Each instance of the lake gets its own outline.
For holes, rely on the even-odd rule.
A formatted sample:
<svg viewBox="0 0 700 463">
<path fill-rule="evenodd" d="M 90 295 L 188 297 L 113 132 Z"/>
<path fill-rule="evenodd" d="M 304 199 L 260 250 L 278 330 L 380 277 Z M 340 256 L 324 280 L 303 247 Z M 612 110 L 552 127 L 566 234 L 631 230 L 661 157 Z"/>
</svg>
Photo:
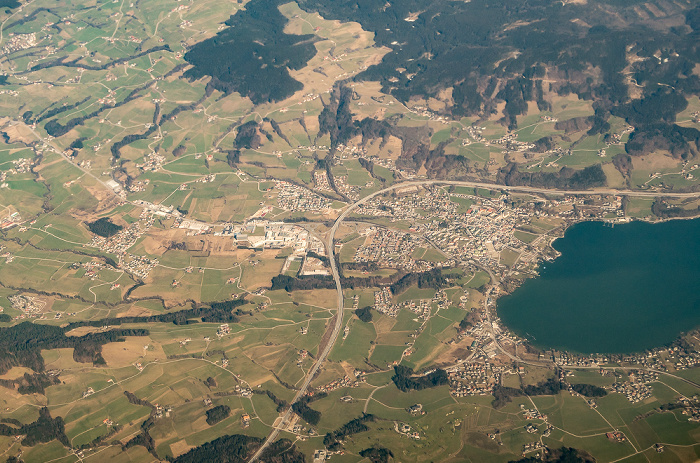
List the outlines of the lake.
<svg viewBox="0 0 700 463">
<path fill-rule="evenodd" d="M 662 346 L 674 340 L 682 332 L 690 330 L 700 325 L 700 219 L 672 221 L 654 224 L 635 222 L 609 227 L 600 222 L 583 222 L 570 227 L 563 236 L 552 244 L 562 254 L 557 260 L 540 264 L 540 276 L 528 280 L 511 294 L 498 299 L 498 313 L 505 325 L 515 333 L 526 338 L 535 346 L 584 353 L 629 353 Z"/>
</svg>

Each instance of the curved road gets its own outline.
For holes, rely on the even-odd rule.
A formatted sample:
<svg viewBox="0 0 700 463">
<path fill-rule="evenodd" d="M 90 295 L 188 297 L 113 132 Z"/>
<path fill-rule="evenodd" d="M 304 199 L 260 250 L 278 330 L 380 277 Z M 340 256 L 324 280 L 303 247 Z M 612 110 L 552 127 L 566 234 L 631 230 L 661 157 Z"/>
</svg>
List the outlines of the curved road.
<svg viewBox="0 0 700 463">
<path fill-rule="evenodd" d="M 684 193 L 662 192 L 654 192 L 608 189 L 584 190 L 558 190 L 521 186 L 510 186 L 467 181 L 431 180 L 417 180 L 398 183 L 382 189 L 368 195 L 349 205 L 338 217 L 332 227 L 324 244 L 326 248 L 337 290 L 337 312 L 334 318 L 336 323 L 328 327 L 333 330 L 326 345 L 319 354 L 317 360 L 307 374 L 299 390 L 286 411 L 258 451 L 250 458 L 249 463 L 255 462 L 263 452 L 277 437 L 281 429 L 285 428 L 288 421 L 292 414 L 291 405 L 295 403 L 306 394 L 313 378 L 326 359 L 333 347 L 342 328 L 344 305 L 344 301 L 340 276 L 336 265 L 334 237 L 340 225 L 354 209 L 376 197 L 397 189 L 414 186 L 437 185 L 452 185 L 495 190 L 517 191 L 529 193 L 570 195 L 589 195 L 602 194 L 625 195 L 641 197 L 675 197 L 679 198 L 700 197 L 700 192 Z M 514 360 L 526 363 L 531 363 L 511 354 L 504 349 L 497 340 L 490 317 L 490 312 L 486 306 L 487 319 L 492 338 L 501 351 Z M 488 270 L 493 285 L 497 282 L 495 276 Z"/>
</svg>

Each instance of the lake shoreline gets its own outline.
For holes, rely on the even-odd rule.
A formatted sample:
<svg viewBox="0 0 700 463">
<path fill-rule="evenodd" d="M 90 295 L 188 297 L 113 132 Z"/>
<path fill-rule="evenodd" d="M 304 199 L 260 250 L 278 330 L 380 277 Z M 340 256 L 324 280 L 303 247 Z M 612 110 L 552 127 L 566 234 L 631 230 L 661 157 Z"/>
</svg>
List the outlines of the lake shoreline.
<svg viewBox="0 0 700 463">
<path fill-rule="evenodd" d="M 572 230 L 585 224 L 601 224 L 600 228 L 608 228 L 612 230 L 620 230 L 616 227 L 605 227 L 606 220 L 579 220 L 564 225 L 561 236 L 552 236 L 549 240 L 548 245 L 555 253 L 555 258 L 542 260 L 538 265 L 537 272 L 530 277 L 523 280 L 520 285 L 508 293 L 502 294 L 498 297 L 496 312 L 503 326 L 534 349 L 538 350 L 555 350 L 576 355 L 586 355 L 590 353 L 608 353 L 612 355 L 621 355 L 638 353 L 664 348 L 677 342 L 689 333 L 700 327 L 700 317 L 693 318 L 692 324 L 686 324 L 680 329 L 676 326 L 674 337 L 668 336 L 668 328 L 662 336 L 657 336 L 655 341 L 646 342 L 643 346 L 639 343 L 632 343 L 633 347 L 626 349 L 619 344 L 614 347 L 596 348 L 598 347 L 581 348 L 581 343 L 575 346 L 557 341 L 553 342 L 543 335 L 541 331 L 533 332 L 528 324 L 519 324 L 518 317 L 507 311 L 511 310 L 508 301 L 514 297 L 521 298 L 523 286 L 532 286 L 531 281 L 542 280 L 542 273 L 547 271 L 546 266 L 552 265 L 556 269 L 560 264 L 563 254 L 562 250 L 556 248 L 554 243 L 560 240 L 566 240 Z M 622 226 L 649 225 L 655 226 L 670 223 L 680 223 L 680 218 L 685 223 L 700 224 L 700 217 L 681 217 L 654 220 L 634 219 L 623 221 L 612 221 L 616 225 Z M 626 336 L 621 333 L 615 333 L 618 338 Z M 657 323 L 650 322 L 656 329 Z M 544 275 L 551 279 L 553 275 Z M 660 240 L 660 244 L 668 240 Z M 547 319 L 543 319 L 543 323 L 547 323 Z M 616 302 L 625 302 L 623 299 Z M 689 236 L 700 236 L 699 234 Z M 506 302 L 504 311 L 504 300 Z"/>
</svg>

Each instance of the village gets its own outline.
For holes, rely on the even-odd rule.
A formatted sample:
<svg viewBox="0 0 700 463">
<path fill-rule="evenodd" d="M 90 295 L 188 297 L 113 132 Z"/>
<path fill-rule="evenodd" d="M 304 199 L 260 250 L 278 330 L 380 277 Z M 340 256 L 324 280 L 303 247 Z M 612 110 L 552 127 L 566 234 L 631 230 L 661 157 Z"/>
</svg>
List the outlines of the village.
<svg viewBox="0 0 700 463">
<path fill-rule="evenodd" d="M 277 199 L 280 208 L 290 211 L 315 212 L 326 212 L 330 207 L 331 202 L 327 199 L 315 193 L 308 189 L 286 181 L 278 181 L 274 184 L 278 194 Z"/>
<path fill-rule="evenodd" d="M 473 260 L 495 271 L 501 272 L 505 269 L 499 261 L 499 253 L 506 248 L 522 249 L 525 245 L 512 235 L 517 223 L 523 223 L 530 218 L 530 208 L 520 207 L 515 208 L 507 207 L 500 199 L 487 199 L 471 195 L 448 193 L 442 188 L 432 187 L 423 195 L 406 194 L 397 198 L 376 198 L 358 208 L 358 215 L 369 217 L 389 217 L 393 221 L 402 220 L 410 223 L 412 232 L 422 237 L 456 262 L 467 263 Z M 460 212 L 458 204 L 451 197 L 474 201 L 466 213 Z M 380 243 L 388 241 L 394 249 L 400 244 L 391 242 L 392 236 L 396 242 L 397 236 L 384 232 L 380 237 Z M 383 257 L 382 251 L 378 249 L 371 255 L 362 249 L 368 256 L 366 257 L 358 250 L 357 261 L 369 260 L 369 256 Z M 412 242 L 411 235 L 404 233 L 401 238 L 404 248 Z"/>
<path fill-rule="evenodd" d="M 428 271 L 435 266 L 423 261 L 417 261 L 412 258 L 412 253 L 420 246 L 426 244 L 424 239 L 416 235 L 382 227 L 371 227 L 364 231 L 366 238 L 365 243 L 358 247 L 353 257 L 353 261 L 359 263 L 373 262 L 383 268 L 400 268 L 409 271 Z"/>
</svg>

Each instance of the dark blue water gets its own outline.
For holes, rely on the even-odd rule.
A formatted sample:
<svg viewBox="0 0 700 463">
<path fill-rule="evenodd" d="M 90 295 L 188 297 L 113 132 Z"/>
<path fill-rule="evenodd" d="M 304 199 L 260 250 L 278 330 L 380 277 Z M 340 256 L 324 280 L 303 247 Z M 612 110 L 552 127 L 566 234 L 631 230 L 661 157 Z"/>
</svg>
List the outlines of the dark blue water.
<svg viewBox="0 0 700 463">
<path fill-rule="evenodd" d="M 567 230 L 564 237 L 555 241 L 553 247 L 563 254 L 553 262 L 545 262 L 540 267 L 540 277 L 528 280 L 512 294 L 498 300 L 498 314 L 506 326 L 538 347 L 566 350 L 582 353 L 630 353 L 661 346 L 672 341 L 682 332 L 698 327 L 700 323 L 700 219 L 673 221 L 655 224 L 636 222 L 610 227 L 598 222 L 581 222 Z"/>
</svg>

